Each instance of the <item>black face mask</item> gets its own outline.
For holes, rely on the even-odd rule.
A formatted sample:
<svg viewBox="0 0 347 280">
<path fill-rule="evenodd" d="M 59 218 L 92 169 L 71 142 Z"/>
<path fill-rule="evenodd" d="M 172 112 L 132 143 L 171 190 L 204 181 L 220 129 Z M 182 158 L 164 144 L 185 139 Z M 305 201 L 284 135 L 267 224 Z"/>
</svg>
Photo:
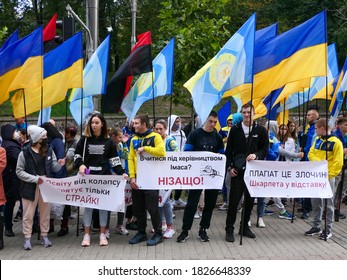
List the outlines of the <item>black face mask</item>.
<svg viewBox="0 0 347 280">
<path fill-rule="evenodd" d="M 45 138 L 40 140 L 42 141 L 40 142 L 41 146 L 46 146 L 48 142 L 48 140 L 49 139 Z"/>
</svg>

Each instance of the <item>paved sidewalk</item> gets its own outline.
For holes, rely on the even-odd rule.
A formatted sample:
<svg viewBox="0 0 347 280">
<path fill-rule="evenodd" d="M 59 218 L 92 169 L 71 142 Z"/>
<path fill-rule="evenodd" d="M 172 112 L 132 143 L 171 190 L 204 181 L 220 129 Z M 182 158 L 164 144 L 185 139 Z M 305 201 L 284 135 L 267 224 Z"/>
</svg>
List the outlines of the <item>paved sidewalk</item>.
<svg viewBox="0 0 347 280">
<path fill-rule="evenodd" d="M 56 237 L 60 226 L 56 221 L 55 232 L 48 235 L 54 245 L 49 248 L 44 248 L 37 239 L 37 233 L 32 240 L 33 249 L 29 252 L 22 249 L 23 236 L 21 230 L 21 222 L 14 223 L 14 231 L 16 236 L 11 238 L 4 236 L 5 247 L 0 253 L 0 260 L 206 260 L 210 259 L 217 260 L 223 259 L 246 260 L 283 260 L 287 259 L 294 260 L 347 260 L 347 218 L 334 224 L 333 237 L 326 242 L 319 240 L 317 236 L 311 237 L 304 236 L 304 232 L 311 228 L 310 219 L 306 220 L 296 218 L 293 223 L 287 220 L 279 219 L 277 215 L 263 217 L 267 228 L 251 227 L 257 237 L 255 240 L 243 238 L 240 246 L 240 236 L 235 232 L 236 239 L 234 243 L 228 243 L 224 241 L 226 212 L 215 209 L 212 219 L 211 227 L 208 231 L 210 242 L 201 242 L 198 238 L 199 219 L 195 219 L 189 238 L 185 243 L 177 243 L 176 239 L 181 230 L 183 210 L 175 210 L 174 228 L 178 231 L 172 240 L 166 240 L 162 243 L 154 247 L 147 247 L 145 242 L 135 245 L 129 245 L 128 241 L 136 232 L 130 231 L 130 236 L 122 236 L 115 233 L 114 229 L 116 221 L 116 215 L 112 214 L 111 223 L 112 228 L 108 246 L 104 247 L 98 246 L 98 234 L 92 234 L 91 247 L 85 248 L 80 246 L 83 233 L 76 237 L 76 219 L 70 220 L 70 233 L 63 237 Z M 252 222 L 255 226 L 256 215 L 253 210 Z M 342 212 L 347 213 L 347 206 L 342 204 Z M 276 212 L 275 206 L 270 208 Z M 291 210 L 291 205 L 286 208 Z M 241 214 L 237 214 L 239 220 Z"/>
</svg>

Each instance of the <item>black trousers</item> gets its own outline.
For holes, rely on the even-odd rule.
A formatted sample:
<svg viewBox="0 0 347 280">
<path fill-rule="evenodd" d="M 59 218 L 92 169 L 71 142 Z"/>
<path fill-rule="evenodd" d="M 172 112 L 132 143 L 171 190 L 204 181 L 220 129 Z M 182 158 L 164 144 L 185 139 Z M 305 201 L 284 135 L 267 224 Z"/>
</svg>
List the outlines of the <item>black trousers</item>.
<svg viewBox="0 0 347 280">
<path fill-rule="evenodd" d="M 147 222 L 147 215 L 146 211 L 148 211 L 150 215 L 152 224 L 154 230 L 156 234 L 162 235 L 162 226 L 161 219 L 158 206 L 159 198 L 159 190 L 136 190 L 132 189 L 132 206 L 134 215 L 137 219 L 137 226 L 139 232 L 146 232 Z"/>
<path fill-rule="evenodd" d="M 201 189 L 197 190 L 188 190 L 188 197 L 186 206 L 184 210 L 182 230 L 190 230 L 192 226 L 194 219 L 194 214 L 196 213 L 199 200 L 202 190 Z M 220 191 L 216 189 L 205 189 L 204 203 L 205 203 L 200 223 L 200 228 L 209 229 L 210 225 L 212 214 L 216 204 L 217 197 Z"/>
<path fill-rule="evenodd" d="M 226 224 L 226 230 L 230 229 L 234 231 L 234 224 L 236 220 L 238 206 L 243 194 L 244 194 L 244 202 L 245 204 L 244 209 L 245 211 L 244 216 L 244 220 L 243 224 L 244 228 L 247 228 L 254 202 L 254 198 L 250 197 L 250 195 L 248 191 L 242 175 L 240 175 L 235 177 L 231 177 L 231 182 L 229 198 L 229 205 L 227 213 Z"/>
</svg>

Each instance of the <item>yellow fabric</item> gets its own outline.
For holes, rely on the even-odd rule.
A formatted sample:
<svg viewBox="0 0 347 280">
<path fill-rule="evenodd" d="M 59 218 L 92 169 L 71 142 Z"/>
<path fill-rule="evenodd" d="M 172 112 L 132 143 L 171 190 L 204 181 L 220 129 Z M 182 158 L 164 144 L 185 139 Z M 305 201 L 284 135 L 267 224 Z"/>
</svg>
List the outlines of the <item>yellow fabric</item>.
<svg viewBox="0 0 347 280">
<path fill-rule="evenodd" d="M 149 138 L 154 137 L 154 147 L 148 146 L 144 146 L 144 151 L 154 156 L 161 157 L 166 156 L 165 145 L 161 137 L 158 133 L 152 132 L 150 133 L 144 137 L 139 137 L 135 135 L 131 140 L 129 153 L 128 160 L 129 178 L 135 178 L 136 176 L 137 159 L 136 154 L 136 150 L 134 149 L 133 142 L 139 139 L 143 139 L 142 143 L 146 142 L 145 139 Z"/>
<path fill-rule="evenodd" d="M 322 141 L 323 144 L 327 141 L 321 137 L 316 137 L 311 147 L 308 155 L 308 159 L 311 161 L 319 161 L 326 160 L 326 156 L 327 157 L 328 165 L 328 175 L 329 179 L 330 179 L 337 176 L 341 171 L 343 164 L 344 159 L 343 146 L 341 141 L 335 136 L 332 136 L 328 138 L 328 142 L 333 142 L 334 144 L 333 150 L 327 152 L 323 149 L 317 149 L 315 148 L 317 141 Z M 322 144 L 319 146 L 322 147 Z"/>
</svg>

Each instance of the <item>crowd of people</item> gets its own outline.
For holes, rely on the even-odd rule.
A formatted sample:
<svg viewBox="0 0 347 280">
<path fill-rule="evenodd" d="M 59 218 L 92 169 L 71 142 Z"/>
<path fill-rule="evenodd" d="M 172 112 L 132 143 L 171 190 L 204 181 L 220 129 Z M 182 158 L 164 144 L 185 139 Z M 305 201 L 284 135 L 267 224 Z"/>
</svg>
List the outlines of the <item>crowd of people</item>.
<svg viewBox="0 0 347 280">
<path fill-rule="evenodd" d="M 208 232 L 219 193 L 223 195 L 223 204 L 217 209 L 227 212 L 225 227 L 225 242 L 235 242 L 234 230 L 238 212 L 242 211 L 238 234 L 248 238 L 257 238 L 252 229 L 251 216 L 252 212 L 257 216 L 256 227 L 266 228 L 264 216 L 275 214 L 274 207 L 278 208 L 278 218 L 291 220 L 296 217 L 286 209 L 286 199 L 277 197 L 251 197 L 244 180 L 246 162 L 256 160 L 279 161 L 318 161 L 327 160 L 329 180 L 334 196 L 327 200 L 326 214 L 323 205 L 325 200 L 318 198 L 304 198 L 295 200 L 300 206 L 301 218 L 306 219 L 312 214 L 312 228 L 303 233 L 307 236 L 319 235 L 320 239 L 328 240 L 332 235 L 334 221 L 347 218 L 340 210 L 341 203 L 346 203 L 345 159 L 347 154 L 347 118 L 341 115 L 333 128 L 329 127 L 327 120 L 319 117 L 318 108 L 311 108 L 307 111 L 306 126 L 302 129 L 292 119 L 286 122 L 268 121 L 263 124 L 254 120 L 254 107 L 250 104 L 244 104 L 240 113 L 230 115 L 225 125 L 217 132 L 218 114 L 212 110 L 205 122 L 201 123 L 197 114 L 190 123 L 184 126 L 181 118 L 175 114 L 152 123 L 147 115 L 141 113 L 122 127 L 109 127 L 103 115 L 97 112 L 90 115 L 86 123 L 82 135 L 78 135 L 78 129 L 74 126 L 67 126 L 63 133 L 58 130 L 53 119 L 39 126 L 26 124 L 24 118 L 16 119 L 15 125 L 8 124 L 1 126 L 0 169 L 0 250 L 4 247 L 3 235 L 14 237 L 13 223 L 21 220 L 24 240 L 23 249 L 32 250 L 31 238 L 34 233 L 39 232 L 43 247 L 51 247 L 52 243 L 48 236 L 53 233 L 56 221 L 60 220 L 60 229 L 56 235 L 61 238 L 69 233 L 69 220 L 75 207 L 68 205 L 51 204 L 44 201 L 38 186 L 43 183 L 42 177 L 63 178 L 78 174 L 82 176 L 95 175 L 119 175 L 129 182 L 131 189 L 132 204 L 126 206 L 125 213 L 118 211 L 115 233 L 127 236 L 131 230 L 137 232 L 127 241 L 132 245 L 144 242 L 149 246 L 154 246 L 174 236 L 180 223 L 178 221 L 174 227 L 174 206 L 184 209 L 180 232 L 176 240 L 181 243 L 187 240 L 195 218 L 200 218 L 198 236 L 202 242 L 209 242 Z M 191 189 L 184 191 L 177 189 L 163 191 L 154 189 L 148 190 L 140 189 L 137 183 L 137 155 L 146 152 L 155 157 L 164 157 L 166 152 L 203 151 L 225 154 L 226 160 L 224 185 L 210 189 Z M 100 209 L 84 208 L 82 226 L 84 233 L 81 246 L 88 247 L 92 244 L 91 231 L 97 229 L 99 233 L 99 246 L 107 246 L 112 229 L 111 212 L 100 207 Z M 147 225 L 150 219 L 153 233 L 149 238 Z M 325 217 L 327 226 L 323 229 L 322 222 Z M 159 197 L 168 197 L 165 201 L 159 201 Z M 19 200 L 18 213 L 14 211 Z M 254 210 L 255 199 L 257 206 Z"/>
</svg>

